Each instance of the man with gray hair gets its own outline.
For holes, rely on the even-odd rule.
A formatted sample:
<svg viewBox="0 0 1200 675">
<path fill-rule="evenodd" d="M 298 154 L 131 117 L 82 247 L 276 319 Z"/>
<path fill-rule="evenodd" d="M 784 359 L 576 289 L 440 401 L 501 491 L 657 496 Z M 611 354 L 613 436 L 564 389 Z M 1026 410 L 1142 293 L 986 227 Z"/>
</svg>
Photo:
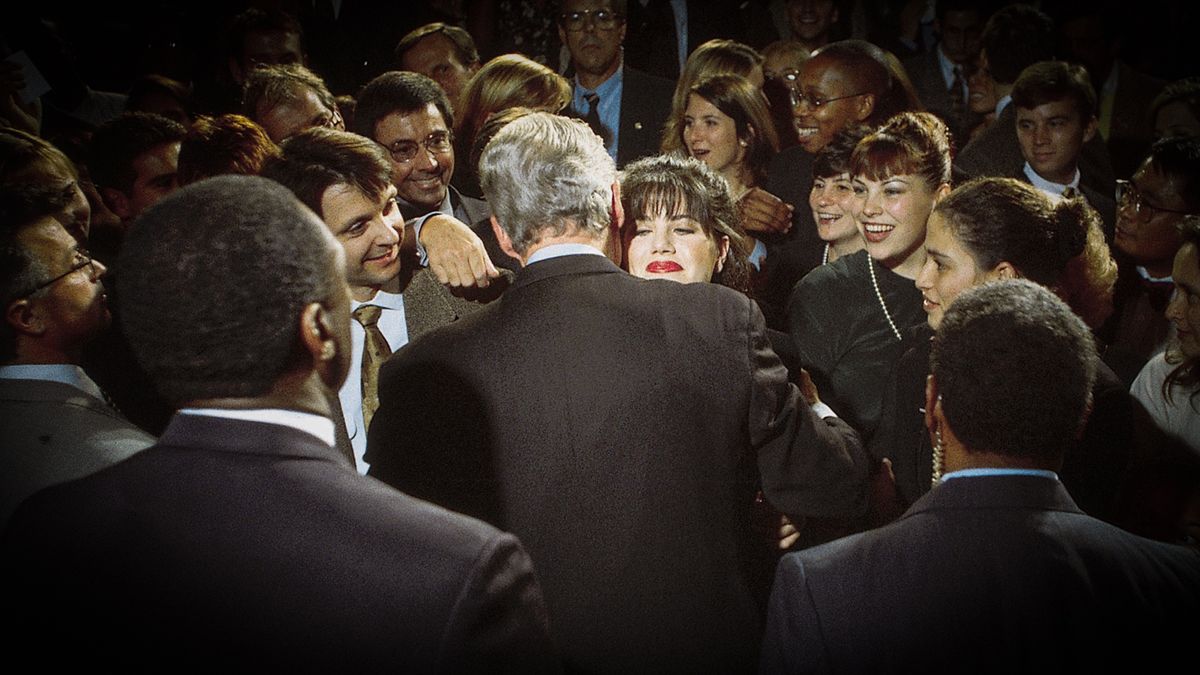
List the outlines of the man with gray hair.
<svg viewBox="0 0 1200 675">
<path fill-rule="evenodd" d="M 619 269 L 622 212 L 615 165 L 597 136 L 580 121 L 534 112 L 500 129 L 481 157 L 481 176 L 499 243 L 524 265 L 505 295 L 478 313 L 419 338 L 385 364 L 380 375 L 380 405 L 369 432 L 367 456 L 372 474 L 416 496 L 482 519 L 521 536 L 538 568 L 557 642 L 569 668 L 591 671 L 735 671 L 753 668 L 760 643 L 762 587 L 751 559 L 757 542 L 749 527 L 758 486 L 778 509 L 792 516 L 848 516 L 862 508 L 866 467 L 861 442 L 847 424 L 809 408 L 768 345 L 762 314 L 748 297 L 719 285 L 638 280 Z"/>
</svg>

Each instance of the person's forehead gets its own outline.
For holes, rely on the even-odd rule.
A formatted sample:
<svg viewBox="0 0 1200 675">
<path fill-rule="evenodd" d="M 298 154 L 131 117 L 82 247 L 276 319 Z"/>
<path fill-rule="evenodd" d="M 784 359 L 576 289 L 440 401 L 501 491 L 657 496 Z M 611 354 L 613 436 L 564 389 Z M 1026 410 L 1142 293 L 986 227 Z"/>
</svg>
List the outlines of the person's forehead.
<svg viewBox="0 0 1200 675">
<path fill-rule="evenodd" d="M 53 215 L 47 215 L 20 230 L 17 236 L 17 240 L 21 246 L 32 253 L 44 263 L 48 263 L 61 259 L 69 259 L 74 253 L 78 243 Z"/>
<path fill-rule="evenodd" d="M 601 9 L 614 10 L 614 3 L 609 0 L 564 0 L 562 7 L 562 11 L 577 11 Z"/>
<path fill-rule="evenodd" d="M 1018 106 L 1016 112 L 1018 119 L 1046 119 L 1064 117 L 1073 120 L 1080 118 L 1076 105 L 1070 97 L 1053 101 L 1049 101 L 1030 108 Z"/>
<path fill-rule="evenodd" d="M 857 85 L 859 79 L 854 71 L 840 60 L 828 55 L 819 55 L 809 59 L 802 64 L 801 71 L 801 78 L 814 85 L 831 85 L 842 84 L 848 86 Z"/>
<path fill-rule="evenodd" d="M 173 173 L 177 169 L 179 149 L 181 145 L 181 141 L 169 141 L 152 147 L 134 158 L 132 165 L 137 174 L 138 182 L 142 182 L 166 173 Z"/>
<path fill-rule="evenodd" d="M 381 119 L 377 126 L 377 136 L 381 132 L 385 135 L 390 135 L 395 137 L 379 140 L 385 144 L 399 140 L 421 140 L 430 133 L 447 130 L 447 126 L 441 112 L 432 102 L 419 109 L 410 111 L 395 111 Z"/>
<path fill-rule="evenodd" d="M 439 33 L 433 33 L 422 38 L 413 45 L 404 55 L 404 61 L 417 64 L 445 60 L 457 60 L 456 44 L 446 35 Z"/>
</svg>

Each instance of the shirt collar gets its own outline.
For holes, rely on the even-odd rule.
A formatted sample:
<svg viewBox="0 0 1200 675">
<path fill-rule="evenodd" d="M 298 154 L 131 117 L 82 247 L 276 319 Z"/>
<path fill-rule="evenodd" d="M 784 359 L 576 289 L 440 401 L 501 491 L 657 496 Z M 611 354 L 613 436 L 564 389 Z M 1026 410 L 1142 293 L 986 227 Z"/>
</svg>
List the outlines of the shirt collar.
<svg viewBox="0 0 1200 675">
<path fill-rule="evenodd" d="M 997 118 L 998 118 L 1006 107 L 1010 104 L 1012 99 L 1011 94 L 1006 95 L 998 100 L 995 109 L 995 114 Z"/>
<path fill-rule="evenodd" d="M 401 213 L 405 215 L 406 220 L 417 218 L 434 213 L 440 213 L 444 215 L 454 216 L 453 209 L 450 197 L 451 192 L 451 188 L 447 186 L 446 193 L 441 203 L 433 209 L 428 209 L 424 207 L 413 204 L 397 196 L 397 203 L 400 207 Z"/>
<path fill-rule="evenodd" d="M 399 310 L 403 310 L 403 298 L 401 294 L 387 292 L 379 289 L 372 298 L 365 302 L 361 302 L 351 299 L 351 313 L 359 307 L 366 304 L 375 305 L 384 309 Z"/>
<path fill-rule="evenodd" d="M 212 417 L 271 424 L 287 427 L 301 431 L 315 437 L 330 447 L 335 447 L 334 423 L 329 419 L 319 415 L 292 410 L 267 408 L 240 410 L 212 408 L 184 408 L 179 410 L 178 414 Z"/>
<path fill-rule="evenodd" d="M 1058 477 L 1055 472 L 1046 470 L 1017 468 L 985 467 L 987 468 L 978 468 L 964 469 L 947 473 L 941 476 L 941 482 L 956 478 L 1002 476 L 1009 476 L 1013 475 L 1041 477 L 1057 481 Z"/>
<path fill-rule="evenodd" d="M 565 243 L 563 244 L 555 244 L 543 247 L 534 252 L 526 262 L 526 266 L 545 260 L 571 255 L 593 255 L 604 256 L 603 252 L 591 245 L 574 243 Z"/>
<path fill-rule="evenodd" d="M 942 76 L 947 88 L 953 84 L 954 76 L 955 63 L 950 60 L 944 53 L 940 44 L 935 51 Z M 966 74 L 964 69 L 963 76 L 964 85 L 965 83 Z"/>
<path fill-rule="evenodd" d="M 1024 166 L 1024 173 L 1034 187 L 1053 197 L 1061 198 L 1064 191 L 1068 188 L 1073 188 L 1078 192 L 1081 175 L 1077 168 L 1071 181 L 1067 184 L 1060 184 L 1045 179 L 1038 174 L 1027 161 Z"/>
<path fill-rule="evenodd" d="M 1145 280 L 1152 283 L 1168 283 L 1173 284 L 1173 276 L 1169 275 L 1161 278 L 1150 275 L 1146 268 L 1142 266 L 1135 266 L 1135 268 L 1140 277 Z"/>
<path fill-rule="evenodd" d="M 78 389 L 102 401 L 106 399 L 99 387 L 79 366 L 72 364 L 25 364 L 0 366 L 0 379 L 17 379 L 51 381 L 69 385 Z"/>
<path fill-rule="evenodd" d="M 623 55 L 617 69 L 612 75 L 593 90 L 589 90 L 585 88 L 579 82 L 577 74 L 575 78 L 574 86 L 577 109 L 584 103 L 584 96 L 588 93 L 593 92 L 597 94 L 601 101 L 605 101 L 609 96 L 615 95 L 617 91 L 621 88 L 623 81 Z"/>
</svg>

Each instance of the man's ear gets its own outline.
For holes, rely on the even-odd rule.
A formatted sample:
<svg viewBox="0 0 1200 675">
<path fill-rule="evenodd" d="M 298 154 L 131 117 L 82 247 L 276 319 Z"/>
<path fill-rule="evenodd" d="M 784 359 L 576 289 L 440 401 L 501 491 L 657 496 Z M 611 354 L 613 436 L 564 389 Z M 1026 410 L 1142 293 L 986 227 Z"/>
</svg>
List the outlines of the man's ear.
<svg viewBox="0 0 1200 675">
<path fill-rule="evenodd" d="M 866 93 L 856 97 L 856 107 L 854 111 L 854 116 L 857 122 L 863 122 L 870 117 L 873 112 L 876 101 L 876 95 L 871 93 Z"/>
<path fill-rule="evenodd" d="M 305 306 L 300 316 L 300 342 L 304 350 L 309 356 L 314 369 L 325 383 L 334 389 L 341 385 L 339 381 L 344 374 L 338 372 L 340 368 L 338 354 L 339 349 L 347 348 L 349 345 L 339 345 L 331 321 L 331 314 L 321 303 L 315 302 Z"/>
<path fill-rule="evenodd" d="M 494 214 L 489 217 L 490 223 L 499 245 L 502 251 L 514 259 L 521 260 L 524 265 L 524 256 L 517 252 L 511 239 L 508 234 L 499 223 Z"/>
<path fill-rule="evenodd" d="M 1020 274 L 1010 262 L 1006 261 L 1002 261 L 989 273 L 988 278 L 992 279 L 1007 280 L 1020 278 Z"/>
<path fill-rule="evenodd" d="M 44 318 L 36 303 L 27 298 L 20 298 L 10 303 L 6 308 L 4 319 L 17 334 L 39 337 L 47 332 Z"/>
<path fill-rule="evenodd" d="M 1084 143 L 1090 142 L 1095 136 L 1098 131 L 1098 120 L 1095 115 L 1091 115 L 1085 127 L 1083 139 Z"/>
<path fill-rule="evenodd" d="M 608 256 L 617 266 L 622 266 L 624 262 L 624 248 L 621 234 L 625 219 L 625 213 L 622 205 L 619 182 L 615 182 L 611 185 L 612 197 L 611 209 L 612 219 L 609 234 L 609 249 Z"/>
<path fill-rule="evenodd" d="M 939 396 L 937 384 L 933 375 L 929 374 L 926 379 L 925 392 L 925 424 L 928 431 L 932 434 L 937 427 L 937 422 L 935 418 L 935 408 L 940 406 Z"/>
<path fill-rule="evenodd" d="M 128 220 L 131 216 L 131 207 L 129 199 L 123 192 L 117 189 L 109 187 L 99 187 L 100 194 L 107 207 L 122 220 Z"/>
</svg>

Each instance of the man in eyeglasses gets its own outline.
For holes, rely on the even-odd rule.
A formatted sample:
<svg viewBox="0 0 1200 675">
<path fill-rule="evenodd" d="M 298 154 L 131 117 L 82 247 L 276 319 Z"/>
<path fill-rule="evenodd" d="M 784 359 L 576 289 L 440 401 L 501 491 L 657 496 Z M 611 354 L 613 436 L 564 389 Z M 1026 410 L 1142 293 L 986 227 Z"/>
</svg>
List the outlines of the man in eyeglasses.
<svg viewBox="0 0 1200 675">
<path fill-rule="evenodd" d="M 260 67 L 249 74 L 243 98 L 243 114 L 257 122 L 274 142 L 278 143 L 308 128 L 319 126 L 345 130 L 345 126 L 334 97 L 320 77 L 301 64 L 285 64 Z"/>
<path fill-rule="evenodd" d="M 62 195 L 43 189 L 6 187 L 0 195 L 0 295 L 3 299 L 4 319 L 0 324 L 0 448 L 0 528 L 23 498 L 44 487 L 90 474 L 148 447 L 155 439 L 130 423 L 108 404 L 98 385 L 79 367 L 83 346 L 107 328 L 111 319 L 102 279 L 107 267 L 92 258 L 54 217 L 66 205 Z"/>
<path fill-rule="evenodd" d="M 1173 288 L 1172 267 L 1175 256 L 1182 243 L 1179 227 L 1187 214 L 1200 214 L 1200 138 L 1175 138 L 1158 141 L 1129 181 L 1119 181 L 1116 232 L 1113 244 L 1119 265 L 1118 281 L 1114 293 L 1114 313 L 1098 333 L 1108 345 L 1103 360 L 1129 385 L 1149 359 L 1163 350 L 1170 335 L 1170 324 L 1164 313 Z"/>
<path fill-rule="evenodd" d="M 400 249 L 406 233 L 397 189 L 392 182 L 392 168 L 381 145 L 357 134 L 327 129 L 308 129 L 283 143 L 281 156 L 269 159 L 260 174 L 285 186 L 320 217 L 344 250 L 346 275 L 352 295 L 350 334 L 352 343 L 350 373 L 338 391 L 345 426 L 357 469 L 365 474 L 366 433 L 378 399 L 373 384 L 382 361 L 420 335 L 475 311 L 480 305 L 453 295 L 425 270 L 407 260 Z"/>
<path fill-rule="evenodd" d="M 409 240 L 416 248 L 422 263 L 426 263 L 426 250 L 430 253 L 428 262 L 438 279 L 453 286 L 488 286 L 488 280 L 499 276 L 492 261 L 514 270 L 519 266 L 500 250 L 488 222 L 490 211 L 485 201 L 466 196 L 450 185 L 456 162 L 452 131 L 453 112 L 446 94 L 436 82 L 427 76 L 408 71 L 391 71 L 378 76 L 366 85 L 358 97 L 352 131 L 375 141 L 387 151 L 391 169 L 391 180 L 397 191 L 397 202 L 408 220 Z M 442 221 L 449 226 L 433 232 L 421 218 L 433 212 L 450 216 L 471 229 Z M 432 254 L 445 250 L 461 251 L 460 262 L 443 264 L 442 259 Z M 447 233 L 453 240 L 440 238 Z"/>
<path fill-rule="evenodd" d="M 604 140 L 607 151 L 620 167 L 636 159 L 657 153 L 662 129 L 669 114 L 674 82 L 633 69 L 624 64 L 622 47 L 626 33 L 626 2 L 622 0 L 564 0 L 558 19 L 559 37 L 570 53 L 574 77 L 571 114 L 585 120 Z"/>
</svg>

